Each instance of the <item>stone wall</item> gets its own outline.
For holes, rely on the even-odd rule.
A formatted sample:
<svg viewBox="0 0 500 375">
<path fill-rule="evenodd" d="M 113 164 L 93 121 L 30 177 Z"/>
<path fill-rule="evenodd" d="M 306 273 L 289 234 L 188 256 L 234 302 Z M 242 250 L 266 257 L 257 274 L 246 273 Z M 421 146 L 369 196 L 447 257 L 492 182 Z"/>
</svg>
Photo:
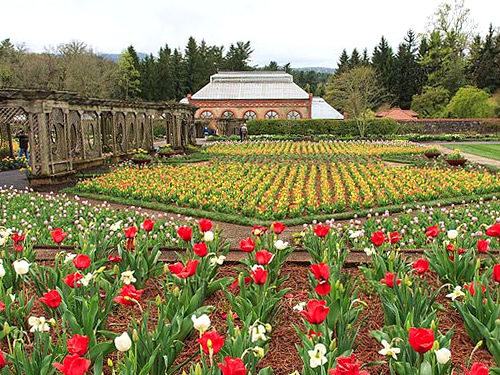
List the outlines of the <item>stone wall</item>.
<svg viewBox="0 0 500 375">
<path fill-rule="evenodd" d="M 500 133 L 500 118 L 493 118 L 491 119 L 421 119 L 410 121 L 398 121 L 402 126 L 400 130 L 401 133 L 436 134 L 485 134 Z"/>
</svg>

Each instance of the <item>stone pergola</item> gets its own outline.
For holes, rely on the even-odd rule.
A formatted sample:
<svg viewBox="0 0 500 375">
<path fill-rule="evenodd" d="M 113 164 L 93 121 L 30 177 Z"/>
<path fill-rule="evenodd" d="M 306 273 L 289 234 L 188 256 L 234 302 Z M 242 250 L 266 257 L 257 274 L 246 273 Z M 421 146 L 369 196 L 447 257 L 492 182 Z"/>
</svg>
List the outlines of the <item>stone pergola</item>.
<svg viewBox="0 0 500 375">
<path fill-rule="evenodd" d="M 3 141 L 7 142 L 12 157 L 13 150 L 12 143 L 13 134 L 23 128 L 29 136 L 29 148 L 31 163 L 30 181 L 34 185 L 54 182 L 66 179 L 80 169 L 102 164 L 107 157 L 119 158 L 128 155 L 135 149 L 153 150 L 153 126 L 159 124 L 165 126 L 166 140 L 174 149 L 181 149 L 189 143 L 194 143 L 194 128 L 193 115 L 197 108 L 189 105 L 169 102 L 136 102 L 82 97 L 72 92 L 31 90 L 25 89 L 0 89 L 0 129 Z"/>
</svg>

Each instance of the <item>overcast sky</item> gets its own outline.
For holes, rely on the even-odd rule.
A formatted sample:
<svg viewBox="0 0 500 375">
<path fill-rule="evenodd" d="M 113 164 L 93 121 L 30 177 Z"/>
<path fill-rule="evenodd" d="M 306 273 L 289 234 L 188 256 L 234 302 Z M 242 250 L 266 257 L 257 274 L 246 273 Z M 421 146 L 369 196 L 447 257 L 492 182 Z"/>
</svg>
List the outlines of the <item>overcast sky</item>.
<svg viewBox="0 0 500 375">
<path fill-rule="evenodd" d="M 35 0 L 3 0 L 0 27 L 0 39 L 10 38 L 13 43 L 24 43 L 32 51 L 43 51 L 45 46 L 53 46 L 72 40 L 80 40 L 93 47 L 96 52 L 119 53 L 132 43 L 139 52 L 156 53 L 165 42 L 172 48 L 179 47 L 183 49 L 189 36 L 193 36 L 198 40 L 205 39 L 207 43 L 228 46 L 231 42 L 250 40 L 255 51 L 252 57 L 252 63 L 262 65 L 274 60 L 282 64 L 290 61 L 294 67 L 318 66 L 334 67 L 343 48 L 350 50 L 356 46 L 361 52 L 365 46 L 371 51 L 383 34 L 395 49 L 410 28 L 418 32 L 424 32 L 429 17 L 440 2 L 436 0 L 287 0 L 203 0 Z M 471 10 L 471 15 L 478 26 L 477 31 L 484 35 L 490 22 L 500 27 L 500 0 L 466 0 L 466 4 Z"/>
</svg>

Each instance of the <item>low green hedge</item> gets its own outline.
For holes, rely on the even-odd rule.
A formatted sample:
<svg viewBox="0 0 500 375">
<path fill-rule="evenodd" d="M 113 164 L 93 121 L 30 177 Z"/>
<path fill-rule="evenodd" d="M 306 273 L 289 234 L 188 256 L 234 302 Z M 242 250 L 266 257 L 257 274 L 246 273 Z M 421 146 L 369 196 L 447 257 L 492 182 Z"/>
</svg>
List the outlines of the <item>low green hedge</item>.
<svg viewBox="0 0 500 375">
<path fill-rule="evenodd" d="M 253 120 L 248 122 L 248 131 L 250 135 L 296 135 L 311 136 L 321 134 L 326 134 L 335 135 L 341 137 L 351 136 L 355 137 L 360 135 L 358 126 L 356 120 L 332 120 L 310 119 L 305 119 L 301 120 Z M 369 136 L 371 135 L 380 136 L 394 134 L 398 133 L 400 125 L 394 119 L 373 119 L 368 122 L 366 129 L 365 135 Z"/>
</svg>

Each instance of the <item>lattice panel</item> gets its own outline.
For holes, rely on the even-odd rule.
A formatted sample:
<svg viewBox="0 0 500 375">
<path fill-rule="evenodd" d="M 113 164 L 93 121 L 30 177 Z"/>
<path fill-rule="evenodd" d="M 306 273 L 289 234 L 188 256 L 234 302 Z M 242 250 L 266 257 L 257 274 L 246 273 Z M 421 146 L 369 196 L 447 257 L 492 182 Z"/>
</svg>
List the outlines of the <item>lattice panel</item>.
<svg viewBox="0 0 500 375">
<path fill-rule="evenodd" d="M 101 132 L 102 152 L 111 152 L 113 149 L 114 140 L 113 123 L 113 116 L 111 112 L 101 112 Z"/>
<path fill-rule="evenodd" d="M 126 144 L 127 142 L 125 130 L 126 131 L 125 115 L 121 112 L 119 112 L 115 114 L 115 140 L 117 148 L 119 152 L 124 152 L 128 149 Z"/>
<path fill-rule="evenodd" d="M 100 130 L 98 118 L 97 113 L 88 111 L 85 111 L 82 116 L 82 129 L 84 136 L 86 155 L 87 158 L 93 158 L 97 157 L 101 155 L 101 143 Z"/>
<path fill-rule="evenodd" d="M 77 111 L 70 111 L 68 116 L 70 143 L 69 151 L 72 158 L 76 160 L 81 160 L 84 158 L 83 151 L 82 128 L 82 123 L 80 113 Z"/>
<path fill-rule="evenodd" d="M 8 125 L 10 125 L 10 131 L 12 136 L 22 129 L 28 132 L 29 126 L 29 120 L 28 115 L 22 108 L 18 107 L 0 107 L 0 148 L 9 148 L 9 142 Z"/>
<path fill-rule="evenodd" d="M 127 138 L 127 148 L 128 150 L 135 149 L 139 146 L 137 144 L 136 123 L 136 119 L 135 114 L 131 113 L 127 113 L 126 117 L 127 131 L 126 130 Z"/>
</svg>

